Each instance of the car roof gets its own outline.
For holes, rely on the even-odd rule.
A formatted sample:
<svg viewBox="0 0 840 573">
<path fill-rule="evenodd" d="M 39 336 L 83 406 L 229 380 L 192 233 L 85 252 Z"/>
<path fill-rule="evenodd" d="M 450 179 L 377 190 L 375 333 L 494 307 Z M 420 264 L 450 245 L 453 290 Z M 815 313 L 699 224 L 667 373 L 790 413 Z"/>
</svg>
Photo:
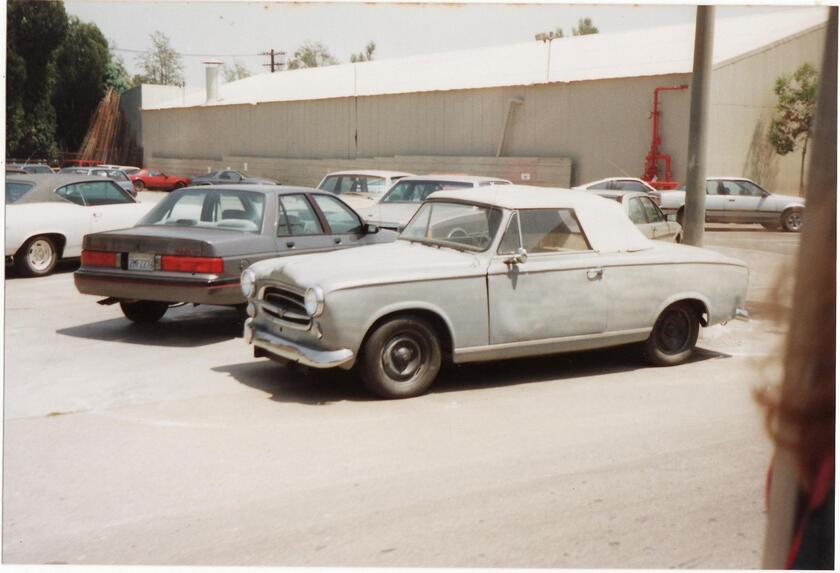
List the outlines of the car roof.
<svg viewBox="0 0 840 573">
<path fill-rule="evenodd" d="M 358 170 L 346 170 L 330 172 L 325 177 L 341 175 L 356 175 L 367 176 L 386 177 L 403 176 L 401 177 L 413 176 L 414 174 L 406 172 L 382 170 L 372 170 L 360 169 Z"/>
<path fill-rule="evenodd" d="M 177 191 L 188 190 L 214 190 L 237 191 L 248 191 L 266 194 L 283 194 L 306 193 L 314 193 L 328 195 L 335 197 L 336 195 L 319 189 L 308 187 L 280 185 L 248 184 L 238 184 L 234 185 L 224 184 L 216 184 L 212 185 L 202 185 L 185 187 Z"/>
<path fill-rule="evenodd" d="M 429 201 L 453 200 L 500 207 L 508 209 L 573 209 L 593 249 L 606 252 L 649 249 L 653 247 L 651 241 L 641 234 L 617 202 L 587 191 L 519 185 L 504 185 L 495 187 L 471 188 L 436 192 L 429 196 Z"/>
<path fill-rule="evenodd" d="M 400 181 L 433 181 L 456 182 L 464 182 L 477 183 L 491 181 L 504 181 L 510 183 L 503 178 L 482 176 L 446 174 L 429 174 L 425 175 L 416 175 L 406 177 Z"/>
<path fill-rule="evenodd" d="M 53 192 L 58 188 L 64 185 L 88 182 L 96 182 L 109 181 L 97 175 L 62 174 L 55 173 L 53 174 L 15 175 L 6 177 L 7 182 L 35 184 L 33 188 L 20 198 L 15 204 L 42 202 L 66 202 L 66 200 Z"/>
<path fill-rule="evenodd" d="M 610 190 L 591 190 L 587 192 L 601 196 L 613 199 L 629 196 L 633 196 L 650 197 L 650 194 L 644 192 L 638 191 Z"/>
</svg>

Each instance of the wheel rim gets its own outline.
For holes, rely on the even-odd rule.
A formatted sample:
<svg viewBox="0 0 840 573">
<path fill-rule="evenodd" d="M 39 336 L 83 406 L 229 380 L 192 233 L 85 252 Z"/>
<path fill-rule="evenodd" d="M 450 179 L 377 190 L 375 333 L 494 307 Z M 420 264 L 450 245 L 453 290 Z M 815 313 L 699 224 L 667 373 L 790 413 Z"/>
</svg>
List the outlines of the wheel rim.
<svg viewBox="0 0 840 573">
<path fill-rule="evenodd" d="M 392 380 L 403 381 L 411 379 L 420 371 L 424 362 L 425 352 L 423 342 L 411 333 L 399 333 L 391 338 L 383 347 L 381 358 L 384 371 Z"/>
<path fill-rule="evenodd" d="M 661 322 L 657 331 L 657 344 L 660 350 L 667 354 L 677 354 L 683 351 L 689 346 L 691 335 L 691 319 L 687 312 L 683 309 L 672 309 L 661 318 Z"/>
<path fill-rule="evenodd" d="M 49 269 L 53 262 L 54 256 L 54 252 L 51 244 L 47 240 L 40 239 L 33 242 L 29 247 L 27 254 L 27 262 L 30 268 L 36 271 L 45 271 Z"/>
<path fill-rule="evenodd" d="M 786 220 L 786 225 L 789 229 L 794 230 L 799 230 L 801 223 L 801 213 L 797 211 L 793 211 L 787 215 Z"/>
</svg>

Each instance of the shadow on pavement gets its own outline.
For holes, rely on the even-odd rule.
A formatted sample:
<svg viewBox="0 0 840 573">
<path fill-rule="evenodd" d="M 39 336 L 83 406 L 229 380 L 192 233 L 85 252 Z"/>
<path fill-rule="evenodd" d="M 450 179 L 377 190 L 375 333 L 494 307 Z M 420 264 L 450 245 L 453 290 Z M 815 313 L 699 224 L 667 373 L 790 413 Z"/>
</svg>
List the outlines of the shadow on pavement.
<svg viewBox="0 0 840 573">
<path fill-rule="evenodd" d="M 539 357 L 460 365 L 450 365 L 444 367 L 428 394 L 498 387 L 572 379 L 599 374 L 612 374 L 652 367 L 645 363 L 638 344 L 621 347 Z M 240 383 L 270 394 L 270 399 L 279 402 L 293 402 L 314 405 L 323 405 L 343 401 L 371 401 L 379 399 L 364 388 L 356 373 L 338 369 L 328 370 L 311 369 L 294 365 L 286 366 L 264 359 L 251 362 L 215 367 L 214 371 L 228 374 Z M 698 348 L 689 363 L 729 357 L 729 355 L 705 349 Z"/>
<path fill-rule="evenodd" d="M 80 264 L 79 259 L 66 259 L 58 262 L 50 276 L 57 274 L 63 274 L 75 272 L 79 268 Z M 13 264 L 5 264 L 5 280 L 37 280 L 42 277 L 25 277 L 19 274 L 17 270 Z"/>
<path fill-rule="evenodd" d="M 242 335 L 242 326 L 237 312 L 234 308 L 218 307 L 198 307 L 184 306 L 169 310 L 160 322 L 153 324 L 136 324 L 125 318 L 115 318 L 57 330 L 57 334 L 87 339 L 155 346 L 192 348 L 232 339 Z"/>
<path fill-rule="evenodd" d="M 761 226 L 758 225 L 754 227 L 733 226 L 707 227 L 705 232 L 715 232 L 732 233 L 736 232 L 741 233 L 765 233 L 767 234 L 772 233 L 785 234 L 785 232 L 780 230 L 768 230 Z"/>
</svg>

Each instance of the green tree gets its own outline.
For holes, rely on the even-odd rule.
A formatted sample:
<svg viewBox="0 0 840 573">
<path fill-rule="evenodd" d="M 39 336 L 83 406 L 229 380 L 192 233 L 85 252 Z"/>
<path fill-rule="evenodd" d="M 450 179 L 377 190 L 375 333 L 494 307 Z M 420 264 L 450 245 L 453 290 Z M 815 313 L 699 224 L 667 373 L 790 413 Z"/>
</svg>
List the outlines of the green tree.
<svg viewBox="0 0 840 573">
<path fill-rule="evenodd" d="M 150 34 L 153 47 L 137 57 L 137 62 L 141 67 L 144 73 L 136 75 L 134 79 L 135 83 L 146 83 L 162 85 L 179 85 L 183 83 L 183 65 L 180 55 L 171 47 L 169 37 L 158 30 Z"/>
<path fill-rule="evenodd" d="M 561 27 L 556 27 L 554 31 L 554 37 L 557 38 L 562 38 L 564 37 L 564 33 Z"/>
<path fill-rule="evenodd" d="M 51 79 L 53 54 L 62 42 L 67 31 L 67 17 L 63 4 L 59 2 L 35 2 L 14 1 L 7 3 L 6 153 L 8 157 L 50 157 L 56 153 L 55 135 L 56 117 L 50 98 L 52 84 Z"/>
<path fill-rule="evenodd" d="M 242 64 L 238 62 L 234 62 L 231 66 L 224 64 L 222 70 L 226 82 L 230 82 L 235 81 L 249 77 L 251 74 L 250 70 Z"/>
<path fill-rule="evenodd" d="M 591 34 L 595 34 L 599 33 L 598 27 L 594 26 L 591 19 L 587 17 L 588 18 L 579 18 L 577 27 L 572 27 L 572 35 L 575 36 L 586 35 Z"/>
<path fill-rule="evenodd" d="M 350 62 L 353 63 L 359 62 L 372 61 L 376 47 L 375 42 L 371 41 L 365 46 L 365 50 L 357 54 L 352 54 L 350 57 Z"/>
<path fill-rule="evenodd" d="M 809 140 L 812 134 L 812 125 L 816 107 L 816 97 L 818 85 L 818 72 L 810 63 L 803 63 L 792 76 L 783 75 L 777 78 L 774 89 L 777 99 L 774 116 L 771 122 L 768 137 L 777 154 L 784 156 L 800 147 L 801 156 L 799 193 L 804 194 L 804 169 Z"/>
<path fill-rule="evenodd" d="M 114 53 L 116 47 L 112 41 L 109 45 L 110 59 L 105 71 L 105 86 L 111 88 L 118 93 L 121 94 L 130 89 L 135 87 L 135 83 L 125 67 L 124 61 L 122 57 Z"/>
<path fill-rule="evenodd" d="M 68 22 L 67 35 L 55 54 L 55 83 L 52 100 L 57 116 L 57 142 L 62 149 L 77 150 L 80 146 L 88 128 L 90 120 L 106 90 L 108 66 L 112 63 L 108 42 L 95 24 L 82 22 L 76 16 L 71 16 Z"/>
<path fill-rule="evenodd" d="M 288 69 L 292 70 L 296 69 L 318 67 L 333 65 L 337 64 L 338 60 L 334 58 L 327 47 L 320 42 L 306 41 L 299 49 L 295 51 L 293 57 L 288 63 Z"/>
</svg>

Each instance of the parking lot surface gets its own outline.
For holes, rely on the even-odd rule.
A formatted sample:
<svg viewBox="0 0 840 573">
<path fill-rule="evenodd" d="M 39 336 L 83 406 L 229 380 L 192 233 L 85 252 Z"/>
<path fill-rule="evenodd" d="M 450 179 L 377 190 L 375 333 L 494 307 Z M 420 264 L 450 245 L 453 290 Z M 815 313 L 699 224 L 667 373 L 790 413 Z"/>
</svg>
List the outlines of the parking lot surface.
<svg viewBox="0 0 840 573">
<path fill-rule="evenodd" d="M 428 395 L 398 402 L 371 398 L 351 374 L 304 372 L 252 357 L 233 310 L 207 307 L 173 308 L 157 326 L 131 325 L 115 306 L 102 306 L 73 289 L 71 263 L 49 278 L 20 279 L 7 269 L 5 312 L 5 382 L 3 560 L 12 563 L 484 567 L 758 568 L 764 531 L 763 493 L 770 448 L 751 389 L 774 378 L 784 332 L 773 320 L 784 304 L 775 293 L 777 274 L 790 274 L 799 236 L 768 232 L 756 226 L 709 226 L 705 246 L 744 259 L 752 268 L 748 305 L 755 319 L 702 330 L 697 358 L 674 368 L 647 368 L 634 347 L 450 368 Z"/>
</svg>

